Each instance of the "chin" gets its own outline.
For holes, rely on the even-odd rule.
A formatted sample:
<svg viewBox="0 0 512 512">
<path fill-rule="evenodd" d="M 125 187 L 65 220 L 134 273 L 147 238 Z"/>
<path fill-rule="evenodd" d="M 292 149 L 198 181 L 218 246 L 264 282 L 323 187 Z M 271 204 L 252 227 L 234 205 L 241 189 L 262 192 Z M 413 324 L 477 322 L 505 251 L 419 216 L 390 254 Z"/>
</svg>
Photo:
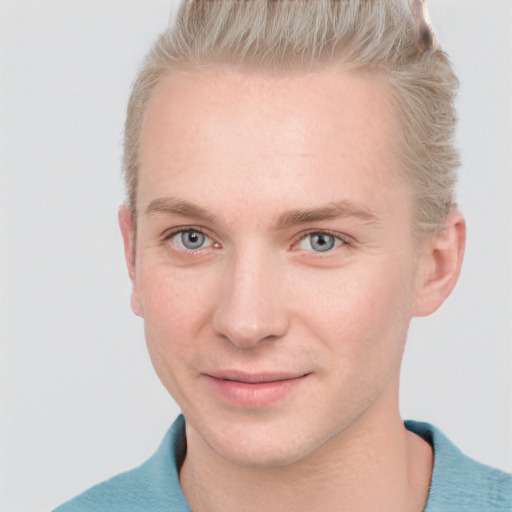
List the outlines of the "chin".
<svg viewBox="0 0 512 512">
<path fill-rule="evenodd" d="M 237 443 L 229 442 L 224 445 L 213 447 L 219 456 L 231 463 L 241 466 L 257 468 L 277 468 L 291 465 L 303 459 L 309 453 L 304 447 L 270 443 L 253 442 L 252 441 Z"/>
<path fill-rule="evenodd" d="M 319 432 L 307 432 L 309 429 L 303 425 L 302 429 L 296 422 L 285 424 L 273 422 L 267 418 L 256 422 L 240 421 L 236 426 L 233 421 L 221 426 L 218 422 L 209 423 L 216 425 L 217 429 L 196 432 L 216 455 L 230 463 L 241 466 L 259 468 L 282 467 L 291 465 L 305 458 L 325 442 Z"/>
</svg>

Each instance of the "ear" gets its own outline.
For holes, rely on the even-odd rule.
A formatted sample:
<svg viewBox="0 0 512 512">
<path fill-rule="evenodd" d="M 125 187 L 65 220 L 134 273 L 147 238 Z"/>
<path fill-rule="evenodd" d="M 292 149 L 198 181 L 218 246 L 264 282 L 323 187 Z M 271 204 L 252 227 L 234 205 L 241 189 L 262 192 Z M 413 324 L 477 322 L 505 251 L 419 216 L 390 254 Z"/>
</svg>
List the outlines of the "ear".
<svg viewBox="0 0 512 512">
<path fill-rule="evenodd" d="M 426 241 L 419 261 L 418 278 L 415 292 L 413 312 L 414 316 L 427 316 L 436 311 L 450 294 L 455 286 L 459 276 L 463 259 L 466 237 L 466 227 L 463 215 L 458 211 L 453 211 L 448 214 L 442 230 L 431 239 Z"/>
<path fill-rule="evenodd" d="M 126 204 L 123 203 L 119 208 L 118 213 L 118 220 L 123 240 L 124 250 L 124 254 L 129 276 L 132 286 L 131 298 L 130 300 L 132 311 L 137 315 L 143 317 L 143 310 L 136 286 L 136 266 L 135 243 L 135 226 L 132 213 Z"/>
</svg>

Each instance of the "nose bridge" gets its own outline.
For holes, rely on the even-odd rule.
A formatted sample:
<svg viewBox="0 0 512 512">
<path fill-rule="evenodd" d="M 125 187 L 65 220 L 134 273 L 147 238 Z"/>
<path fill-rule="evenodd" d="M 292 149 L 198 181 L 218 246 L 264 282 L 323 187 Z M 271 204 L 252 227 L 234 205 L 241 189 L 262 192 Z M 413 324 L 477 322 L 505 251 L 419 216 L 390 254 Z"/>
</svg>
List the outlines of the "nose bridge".
<svg viewBox="0 0 512 512">
<path fill-rule="evenodd" d="M 278 257 L 258 244 L 250 243 L 232 254 L 224 275 L 224 279 L 213 320 L 214 327 L 217 332 L 228 339 L 233 344 L 242 348 L 249 348 L 264 340 L 274 339 L 281 336 L 286 332 L 288 321 L 283 305 L 282 282 L 279 278 Z"/>
</svg>

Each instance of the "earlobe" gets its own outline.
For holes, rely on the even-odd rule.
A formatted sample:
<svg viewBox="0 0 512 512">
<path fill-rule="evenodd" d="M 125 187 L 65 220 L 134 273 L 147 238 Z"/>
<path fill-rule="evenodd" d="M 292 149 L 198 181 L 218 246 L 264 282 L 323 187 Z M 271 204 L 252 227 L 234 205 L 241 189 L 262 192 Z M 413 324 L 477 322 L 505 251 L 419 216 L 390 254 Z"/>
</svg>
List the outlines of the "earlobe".
<svg viewBox="0 0 512 512">
<path fill-rule="evenodd" d="M 131 299 L 130 302 L 132 310 L 135 314 L 142 317 L 142 307 L 136 288 L 136 272 L 135 268 L 136 264 L 135 259 L 135 230 L 134 221 L 132 213 L 126 204 L 123 203 L 119 208 L 118 213 L 118 220 L 123 240 L 124 254 L 128 272 L 132 285 Z"/>
<path fill-rule="evenodd" d="M 413 312 L 414 316 L 427 316 L 436 311 L 451 293 L 457 282 L 461 268 L 464 254 L 466 235 L 466 227 L 463 215 L 458 211 L 453 211 L 448 214 L 442 230 L 430 240 L 426 242 L 421 258 L 417 285 L 415 293 Z"/>
</svg>

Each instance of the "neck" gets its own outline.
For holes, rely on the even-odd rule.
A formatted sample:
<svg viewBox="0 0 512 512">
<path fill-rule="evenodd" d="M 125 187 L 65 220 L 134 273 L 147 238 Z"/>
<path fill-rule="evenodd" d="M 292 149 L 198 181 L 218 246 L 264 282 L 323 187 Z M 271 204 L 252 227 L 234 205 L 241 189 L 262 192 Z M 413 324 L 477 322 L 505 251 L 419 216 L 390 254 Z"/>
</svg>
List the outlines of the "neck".
<svg viewBox="0 0 512 512">
<path fill-rule="evenodd" d="M 417 436 L 406 430 L 397 410 L 391 414 L 384 414 L 379 411 L 368 411 L 348 428 L 332 438 L 311 455 L 295 463 L 282 467 L 253 467 L 234 464 L 213 452 L 193 428 L 187 426 L 187 456 L 181 471 L 180 478 L 184 494 L 195 512 L 265 511 L 274 512 L 325 510 L 368 512 L 372 511 L 421 512 L 426 502 L 432 469 L 432 452 L 430 446 Z"/>
</svg>

